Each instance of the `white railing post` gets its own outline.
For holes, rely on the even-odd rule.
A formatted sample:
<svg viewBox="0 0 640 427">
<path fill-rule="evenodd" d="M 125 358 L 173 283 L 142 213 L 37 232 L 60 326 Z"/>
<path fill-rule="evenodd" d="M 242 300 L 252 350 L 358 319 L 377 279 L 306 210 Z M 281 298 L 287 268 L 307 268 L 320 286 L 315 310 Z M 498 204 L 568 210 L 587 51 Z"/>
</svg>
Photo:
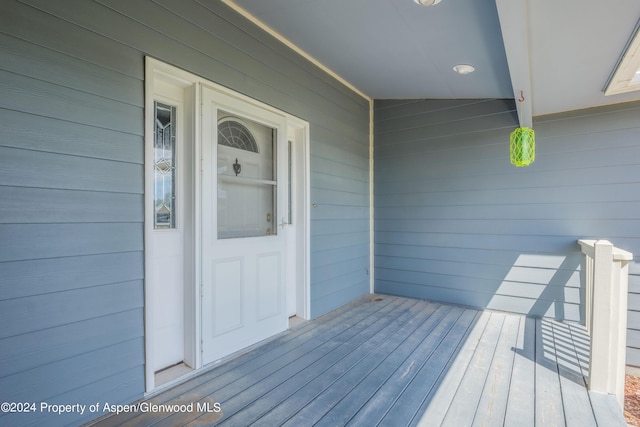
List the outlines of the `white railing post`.
<svg viewBox="0 0 640 427">
<path fill-rule="evenodd" d="M 613 361 L 612 374 L 613 380 L 610 386 L 617 398 L 621 408 L 624 408 L 624 396 L 626 365 L 626 349 L 627 327 L 628 299 L 628 264 L 633 258 L 632 254 L 614 247 L 613 250 L 613 260 L 612 283 L 616 286 L 613 290 L 614 298 L 612 302 L 614 307 L 621 307 L 614 314 L 617 318 L 611 319 L 619 325 L 617 332 L 617 338 L 614 344 L 618 351 L 616 355 L 618 360 Z"/>
<path fill-rule="evenodd" d="M 592 303 L 591 350 L 590 389 L 597 391 L 609 392 L 609 378 L 611 358 L 613 349 L 612 335 L 610 332 L 612 316 L 612 302 L 613 292 L 611 280 L 612 274 L 612 259 L 613 245 L 606 241 L 596 241 L 594 249 L 594 261 Z"/>
<path fill-rule="evenodd" d="M 590 390 L 615 395 L 622 409 L 624 403 L 624 387 L 626 356 L 626 342 L 628 275 L 628 263 L 632 258 L 632 254 L 614 247 L 608 240 L 578 240 L 586 259 L 585 271 L 586 287 L 586 326 L 591 338 L 589 385 Z"/>
</svg>

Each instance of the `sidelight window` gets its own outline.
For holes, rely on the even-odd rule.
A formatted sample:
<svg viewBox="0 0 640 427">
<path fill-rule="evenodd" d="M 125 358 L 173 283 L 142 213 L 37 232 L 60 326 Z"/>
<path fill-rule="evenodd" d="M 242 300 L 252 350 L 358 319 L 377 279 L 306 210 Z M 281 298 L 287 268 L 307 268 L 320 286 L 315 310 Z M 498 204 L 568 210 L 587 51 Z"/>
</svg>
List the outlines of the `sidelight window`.
<svg viewBox="0 0 640 427">
<path fill-rule="evenodd" d="M 156 102 L 154 104 L 155 123 L 154 146 L 154 229 L 171 229 L 176 228 L 176 196 L 175 192 L 176 184 L 176 107 Z"/>
</svg>

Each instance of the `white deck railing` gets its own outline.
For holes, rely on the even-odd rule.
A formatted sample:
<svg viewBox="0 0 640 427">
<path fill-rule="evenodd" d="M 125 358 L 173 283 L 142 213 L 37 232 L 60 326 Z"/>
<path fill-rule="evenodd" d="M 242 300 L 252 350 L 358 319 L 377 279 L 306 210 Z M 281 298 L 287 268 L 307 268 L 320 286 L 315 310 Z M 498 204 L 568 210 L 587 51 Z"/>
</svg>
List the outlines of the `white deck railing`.
<svg viewBox="0 0 640 427">
<path fill-rule="evenodd" d="M 589 381 L 589 390 L 615 395 L 622 409 L 624 406 L 624 390 L 626 355 L 627 312 L 628 272 L 628 262 L 633 259 L 633 254 L 615 247 L 607 240 L 578 240 L 582 250 L 586 257 L 586 326 L 591 338 Z"/>
</svg>

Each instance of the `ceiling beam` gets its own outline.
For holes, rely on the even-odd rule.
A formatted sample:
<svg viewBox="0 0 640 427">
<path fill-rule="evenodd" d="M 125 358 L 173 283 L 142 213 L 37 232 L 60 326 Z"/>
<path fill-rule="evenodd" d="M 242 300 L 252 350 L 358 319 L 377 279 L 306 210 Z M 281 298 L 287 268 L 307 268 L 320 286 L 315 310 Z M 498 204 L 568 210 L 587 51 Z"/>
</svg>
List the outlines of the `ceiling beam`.
<svg viewBox="0 0 640 427">
<path fill-rule="evenodd" d="M 530 65 L 529 54 L 529 23 L 527 7 L 527 0 L 495 0 L 498 13 L 511 81 L 519 119 L 520 127 L 532 127 L 533 120 Z"/>
</svg>

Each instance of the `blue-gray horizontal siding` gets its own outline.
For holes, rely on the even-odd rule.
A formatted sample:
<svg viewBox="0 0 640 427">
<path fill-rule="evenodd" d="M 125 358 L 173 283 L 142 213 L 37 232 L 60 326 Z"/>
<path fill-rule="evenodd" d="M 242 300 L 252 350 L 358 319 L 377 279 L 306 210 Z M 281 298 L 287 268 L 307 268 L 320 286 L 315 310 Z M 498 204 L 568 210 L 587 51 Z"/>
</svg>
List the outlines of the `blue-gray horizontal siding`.
<svg viewBox="0 0 640 427">
<path fill-rule="evenodd" d="M 368 102 L 218 1 L 147 0 L 134 2 L 115 0 L 50 2 L 40 0 L 0 1 L 0 200 L 0 326 L 0 401 L 44 401 L 55 403 L 131 402 L 144 392 L 144 331 L 143 156 L 144 55 L 149 55 L 236 90 L 311 122 L 311 200 L 318 206 L 311 211 L 311 316 L 316 317 L 368 292 L 369 234 L 369 169 Z M 0 415 L 0 425 L 66 425 L 92 419 L 92 415 L 51 417 L 44 414 L 19 415 Z"/>
<path fill-rule="evenodd" d="M 535 119 L 536 161 L 527 168 L 516 168 L 509 163 L 509 134 L 518 124 L 513 100 L 381 100 L 375 102 L 375 291 L 424 298 L 578 321 L 583 318 L 582 258 L 576 240 L 582 238 L 607 238 L 620 247 L 634 253 L 636 257 L 630 268 L 629 331 L 629 363 L 637 365 L 640 361 L 640 287 L 638 262 L 640 249 L 640 104 L 632 103 L 542 117 Z"/>
<path fill-rule="evenodd" d="M 542 117 L 534 122 L 540 144 L 550 144 L 548 164 L 560 170 L 563 164 L 567 171 L 557 185 L 557 189 L 576 188 L 579 199 L 565 204 L 558 204 L 558 210 L 563 209 L 579 222 L 567 221 L 566 229 L 583 238 L 607 238 L 617 246 L 633 253 L 634 259 L 629 265 L 629 284 L 627 350 L 627 365 L 640 366 L 640 230 L 637 223 L 640 218 L 640 125 L 640 103 L 635 102 Z"/>
</svg>

